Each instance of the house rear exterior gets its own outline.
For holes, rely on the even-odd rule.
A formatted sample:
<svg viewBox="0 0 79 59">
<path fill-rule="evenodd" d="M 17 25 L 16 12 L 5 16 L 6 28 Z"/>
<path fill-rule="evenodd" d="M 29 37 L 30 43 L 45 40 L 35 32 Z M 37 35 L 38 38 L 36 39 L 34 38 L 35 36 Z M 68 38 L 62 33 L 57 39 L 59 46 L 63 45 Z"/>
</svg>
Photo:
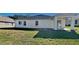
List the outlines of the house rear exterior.
<svg viewBox="0 0 79 59">
<path fill-rule="evenodd" d="M 69 23 L 71 27 L 71 30 L 74 30 L 74 25 L 78 25 L 79 24 L 74 22 L 79 22 L 74 19 L 76 19 L 75 16 L 77 15 L 70 13 L 65 14 L 67 13 L 61 13 L 53 16 L 43 15 L 29 16 L 21 16 L 23 15 L 16 17 L 15 22 L 15 27 L 18 28 L 50 28 L 56 30 L 64 30 L 65 29 L 65 25 L 67 25 Z M 69 17 L 70 19 L 69 20 L 65 19 Z"/>
</svg>

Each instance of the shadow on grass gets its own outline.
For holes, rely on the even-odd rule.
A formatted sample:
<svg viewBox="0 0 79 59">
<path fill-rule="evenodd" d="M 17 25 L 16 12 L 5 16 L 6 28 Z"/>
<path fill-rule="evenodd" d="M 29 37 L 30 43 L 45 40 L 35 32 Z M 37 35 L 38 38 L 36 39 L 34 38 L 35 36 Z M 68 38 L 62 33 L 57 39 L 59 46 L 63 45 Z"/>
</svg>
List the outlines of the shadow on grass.
<svg viewBox="0 0 79 59">
<path fill-rule="evenodd" d="M 35 31 L 37 29 L 31 28 L 0 28 L 0 29 L 5 30 L 18 30 L 29 31 Z"/>
<path fill-rule="evenodd" d="M 79 39 L 79 33 L 78 35 L 75 31 L 71 31 L 59 30 L 41 30 L 33 37 L 36 38 L 45 38 L 58 39 Z"/>
</svg>

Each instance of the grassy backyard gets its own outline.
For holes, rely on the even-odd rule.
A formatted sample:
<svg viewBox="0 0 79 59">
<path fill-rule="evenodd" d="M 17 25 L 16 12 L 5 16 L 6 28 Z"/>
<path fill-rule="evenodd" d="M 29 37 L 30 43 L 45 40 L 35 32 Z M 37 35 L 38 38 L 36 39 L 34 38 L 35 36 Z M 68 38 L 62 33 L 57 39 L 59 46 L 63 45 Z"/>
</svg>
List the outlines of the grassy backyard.
<svg viewBox="0 0 79 59">
<path fill-rule="evenodd" d="M 61 30 L 56 31 L 54 30 L 40 30 L 42 29 L 38 30 L 30 30 L 32 29 L 28 30 L 29 29 L 25 30 L 20 30 L 16 29 L 18 30 L 12 29 L 0 29 L 0 44 L 5 44 L 3 45 L 7 44 L 12 45 L 12 44 L 17 45 L 15 44 L 20 45 L 31 45 L 29 44 L 34 45 L 43 45 L 41 44 L 46 45 L 53 45 L 51 44 L 60 45 L 65 45 L 63 44 L 68 45 L 74 45 L 72 44 L 76 45 L 79 44 L 79 27 L 75 27 L 75 31 L 71 31 L 67 30 L 69 31 Z M 68 26 L 67 28 L 69 28 Z"/>
</svg>

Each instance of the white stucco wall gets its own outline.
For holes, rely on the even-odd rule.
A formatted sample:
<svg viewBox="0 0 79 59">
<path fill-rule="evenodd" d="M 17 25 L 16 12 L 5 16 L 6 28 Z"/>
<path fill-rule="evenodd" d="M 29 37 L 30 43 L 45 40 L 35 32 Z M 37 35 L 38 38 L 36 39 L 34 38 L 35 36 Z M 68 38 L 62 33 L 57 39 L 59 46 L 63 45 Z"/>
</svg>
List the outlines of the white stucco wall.
<svg viewBox="0 0 79 59">
<path fill-rule="evenodd" d="M 15 23 L 16 24 L 15 27 L 24 28 L 54 28 L 54 20 L 49 20 L 47 19 L 45 20 L 16 20 Z M 35 21 L 39 21 L 37 22 L 39 23 L 37 27 L 35 24 Z M 18 23 L 19 21 L 23 22 L 22 23 L 20 26 Z M 23 25 L 23 23 L 25 21 L 26 21 L 26 26 Z"/>
</svg>

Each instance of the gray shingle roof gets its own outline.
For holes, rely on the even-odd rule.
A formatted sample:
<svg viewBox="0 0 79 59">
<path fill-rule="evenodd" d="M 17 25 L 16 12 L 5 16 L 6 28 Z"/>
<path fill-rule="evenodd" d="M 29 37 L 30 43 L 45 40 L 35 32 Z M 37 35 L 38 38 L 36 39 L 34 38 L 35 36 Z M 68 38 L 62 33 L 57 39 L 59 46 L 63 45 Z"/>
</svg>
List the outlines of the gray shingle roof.
<svg viewBox="0 0 79 59">
<path fill-rule="evenodd" d="M 40 14 L 41 15 L 29 16 L 20 16 L 16 17 L 16 20 L 21 19 L 23 19 L 26 20 L 24 19 L 29 20 L 40 19 L 40 20 L 47 19 L 53 19 L 55 17 L 53 16 L 44 15 Z"/>
</svg>

